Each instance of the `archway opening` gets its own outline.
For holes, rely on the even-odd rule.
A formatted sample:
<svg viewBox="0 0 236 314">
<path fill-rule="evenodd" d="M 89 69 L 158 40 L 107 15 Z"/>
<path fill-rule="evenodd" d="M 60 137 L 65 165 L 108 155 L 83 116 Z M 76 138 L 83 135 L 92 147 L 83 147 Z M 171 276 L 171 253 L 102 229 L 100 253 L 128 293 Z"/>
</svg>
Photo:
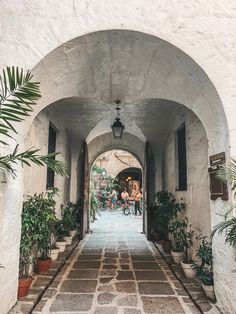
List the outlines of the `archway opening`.
<svg viewBox="0 0 236 314">
<path fill-rule="evenodd" d="M 133 220 L 133 226 L 136 226 L 136 229 L 141 232 L 143 223 L 142 222 L 143 199 L 142 195 L 143 185 L 143 172 L 142 167 L 137 159 L 134 155 L 127 151 L 119 149 L 114 149 L 101 153 L 95 160 L 91 166 L 90 172 L 89 211 L 90 229 L 96 229 L 98 224 L 100 229 L 102 227 L 100 221 L 104 220 L 103 224 L 106 223 L 108 219 L 113 220 L 118 215 L 123 218 L 125 223 L 127 220 L 126 216 L 130 215 L 129 222 L 133 219 L 130 218 L 139 215 L 139 219 Z"/>
</svg>

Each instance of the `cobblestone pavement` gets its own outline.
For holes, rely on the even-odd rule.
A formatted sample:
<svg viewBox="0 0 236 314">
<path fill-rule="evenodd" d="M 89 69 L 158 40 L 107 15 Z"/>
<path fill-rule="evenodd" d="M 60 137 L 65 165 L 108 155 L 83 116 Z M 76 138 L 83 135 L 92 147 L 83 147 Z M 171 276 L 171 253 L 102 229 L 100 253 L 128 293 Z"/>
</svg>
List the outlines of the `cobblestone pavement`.
<svg viewBox="0 0 236 314">
<path fill-rule="evenodd" d="M 81 242 L 64 268 L 58 275 L 32 313 L 67 313 L 122 314 L 156 313 L 161 314 L 200 313 L 194 305 L 181 285 L 172 274 L 168 266 L 158 253 L 152 244 L 148 242 L 143 234 L 141 234 L 142 222 L 141 217 L 123 216 L 121 212 L 103 212 L 101 216 L 90 228 L 94 231 Z"/>
</svg>

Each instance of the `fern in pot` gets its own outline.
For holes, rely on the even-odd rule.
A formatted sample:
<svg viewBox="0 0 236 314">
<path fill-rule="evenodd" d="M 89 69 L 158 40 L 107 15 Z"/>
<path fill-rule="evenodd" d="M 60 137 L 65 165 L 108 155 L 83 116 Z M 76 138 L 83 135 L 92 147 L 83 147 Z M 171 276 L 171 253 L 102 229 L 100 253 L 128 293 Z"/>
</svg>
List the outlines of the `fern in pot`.
<svg viewBox="0 0 236 314">
<path fill-rule="evenodd" d="M 187 223 L 186 219 L 179 219 L 175 218 L 170 221 L 169 226 L 169 230 L 170 234 L 172 234 L 174 240 L 172 244 L 171 254 L 173 259 L 175 263 L 179 264 L 183 260 L 186 241 L 185 237 L 186 233 Z"/>
<path fill-rule="evenodd" d="M 198 259 L 198 261 L 193 263 L 192 267 L 197 273 L 202 283 L 202 286 L 206 296 L 211 299 L 215 299 L 214 290 L 213 266 L 212 244 L 212 242 L 206 240 L 206 237 L 202 237 L 202 241 L 197 251 L 196 256 Z"/>
</svg>

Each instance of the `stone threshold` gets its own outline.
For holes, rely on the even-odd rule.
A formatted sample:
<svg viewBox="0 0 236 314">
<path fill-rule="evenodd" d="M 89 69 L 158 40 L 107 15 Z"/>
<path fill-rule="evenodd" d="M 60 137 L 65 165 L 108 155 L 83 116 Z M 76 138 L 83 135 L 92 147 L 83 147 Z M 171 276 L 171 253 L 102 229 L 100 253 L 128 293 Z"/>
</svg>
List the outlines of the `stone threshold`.
<svg viewBox="0 0 236 314">
<path fill-rule="evenodd" d="M 41 274 L 39 275 L 35 273 L 32 275 L 34 279 L 27 296 L 22 298 L 19 298 L 14 306 L 7 314 L 28 314 L 32 313 L 35 308 L 40 301 L 47 290 L 52 286 L 57 285 L 55 278 L 60 273 L 64 272 L 71 260 L 76 253 L 75 250 L 79 242 L 80 242 L 79 237 L 74 237 L 71 245 L 66 246 L 65 252 L 59 253 L 57 260 L 52 262 L 49 272 L 46 274 Z"/>
<path fill-rule="evenodd" d="M 209 300 L 205 295 L 202 288 L 200 280 L 198 278 L 194 279 L 189 279 L 185 277 L 184 273 L 180 264 L 175 264 L 170 253 L 166 253 L 162 248 L 162 245 L 156 241 L 152 240 L 153 243 L 156 248 L 168 265 L 170 269 L 174 275 L 180 282 L 189 296 L 192 301 L 201 313 L 205 314 L 206 313 L 210 314 L 211 313 L 218 314 L 222 313 L 216 306 L 214 301 Z"/>
</svg>

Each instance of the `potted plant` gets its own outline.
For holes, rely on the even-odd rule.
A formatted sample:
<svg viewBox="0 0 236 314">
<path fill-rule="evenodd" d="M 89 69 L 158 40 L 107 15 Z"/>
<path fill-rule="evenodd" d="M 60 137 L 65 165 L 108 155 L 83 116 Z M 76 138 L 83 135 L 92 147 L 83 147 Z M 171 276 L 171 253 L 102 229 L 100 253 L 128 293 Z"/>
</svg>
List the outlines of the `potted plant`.
<svg viewBox="0 0 236 314">
<path fill-rule="evenodd" d="M 200 245 L 198 250 L 197 251 L 196 256 L 199 260 L 198 262 L 194 262 L 192 267 L 195 269 L 202 283 L 202 286 L 204 290 L 206 296 L 211 299 L 215 299 L 214 290 L 213 271 L 212 264 L 213 260 L 212 249 L 212 242 L 206 240 L 206 237 L 203 237 Z"/>
<path fill-rule="evenodd" d="M 66 240 L 67 244 L 71 244 L 73 237 L 75 234 L 77 225 L 76 218 L 76 204 L 69 202 L 65 208 L 63 210 L 63 217 L 62 221 L 64 228 L 68 233 L 67 237 L 66 235 Z"/>
<path fill-rule="evenodd" d="M 186 238 L 185 240 L 186 234 L 187 222 L 186 218 L 184 219 L 179 219 L 175 218 L 170 221 L 169 226 L 169 231 L 173 236 L 174 240 L 172 245 L 171 254 L 173 259 L 176 264 L 180 263 L 183 259 L 184 255 L 184 251 L 186 243 Z"/>
<path fill-rule="evenodd" d="M 184 234 L 184 243 L 185 241 L 184 248 L 184 258 L 181 262 L 181 265 L 185 275 L 188 278 L 193 279 L 196 277 L 197 273 L 193 266 L 194 261 L 192 259 L 191 252 L 190 250 L 193 245 L 193 239 L 192 241 L 194 234 L 194 230 L 193 230 L 191 225 L 186 224 L 186 226 Z M 186 222 L 188 222 L 187 218 L 185 218 L 186 220 Z"/>
<path fill-rule="evenodd" d="M 184 203 L 178 203 L 175 198 L 170 192 L 166 191 L 159 191 L 161 192 L 157 192 L 155 205 L 150 209 L 152 209 L 153 221 L 154 221 L 153 226 L 155 230 L 159 232 L 162 240 L 162 244 L 164 251 L 169 252 L 171 247 L 171 242 L 168 238 L 168 226 L 171 219 L 176 218 L 178 213 L 183 211 L 184 207 Z"/>
<path fill-rule="evenodd" d="M 52 260 L 53 261 L 57 260 L 60 250 L 58 246 L 57 247 L 56 243 L 55 243 L 51 245 L 49 251 L 49 256 Z"/>
<path fill-rule="evenodd" d="M 31 201 L 29 200 L 23 203 L 23 208 L 21 218 L 22 218 L 21 225 L 21 237 L 20 248 L 19 271 L 19 275 L 18 296 L 19 298 L 23 297 L 27 295 L 30 287 L 33 280 L 32 276 L 30 276 L 29 272 L 30 266 L 32 262 L 32 253 L 34 240 L 33 225 L 34 216 L 32 214 L 32 210 Z"/>
<path fill-rule="evenodd" d="M 60 252 L 64 252 L 67 244 L 66 239 L 65 239 L 68 234 L 68 231 L 66 231 L 63 224 L 63 220 L 61 219 L 62 220 L 57 220 L 54 224 L 54 234 L 56 238 L 56 242 L 55 244 L 59 249 Z"/>
<path fill-rule="evenodd" d="M 55 203 L 54 196 L 58 193 L 58 189 L 54 188 L 52 191 L 44 193 L 38 194 L 40 195 L 35 194 L 33 198 L 34 208 L 34 225 L 35 241 L 36 247 L 40 255 L 37 259 L 37 273 L 47 273 L 50 267 L 52 259 L 49 257 L 49 253 L 51 244 L 51 240 L 53 232 L 53 227 L 56 220 L 56 217 L 54 209 Z"/>
</svg>

